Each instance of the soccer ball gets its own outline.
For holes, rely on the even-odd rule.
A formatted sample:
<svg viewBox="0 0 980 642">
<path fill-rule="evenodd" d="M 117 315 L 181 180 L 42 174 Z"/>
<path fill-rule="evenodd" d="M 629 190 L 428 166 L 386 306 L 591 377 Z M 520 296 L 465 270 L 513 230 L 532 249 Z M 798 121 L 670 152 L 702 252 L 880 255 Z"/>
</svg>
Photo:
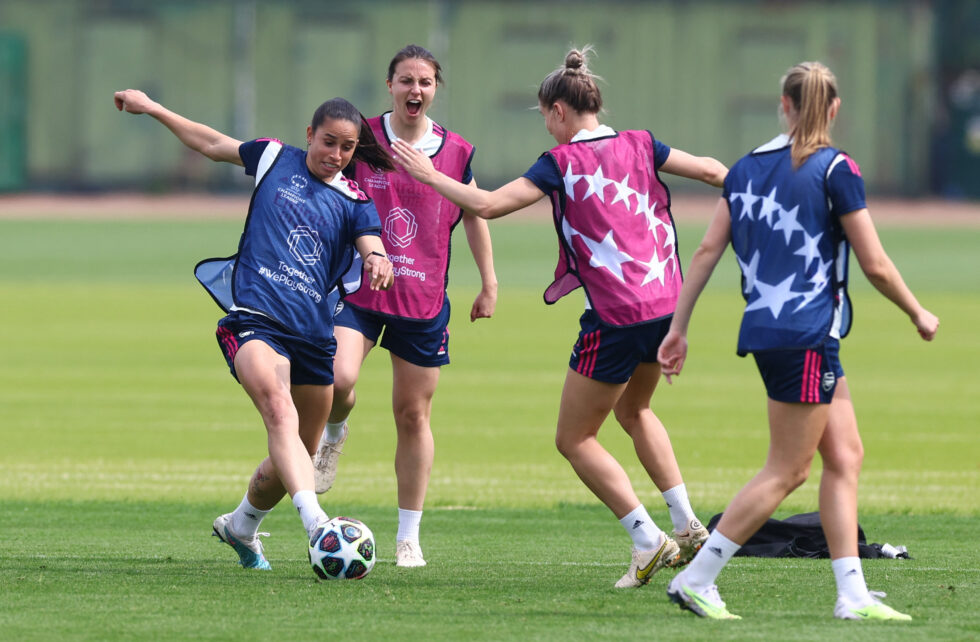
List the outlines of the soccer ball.
<svg viewBox="0 0 980 642">
<path fill-rule="evenodd" d="M 350 517 L 335 517 L 316 528 L 311 537 L 309 547 L 309 560 L 314 571 L 319 578 L 325 580 L 348 579 L 361 579 L 369 573 L 375 564 L 375 542 L 372 532 L 364 523 Z"/>
</svg>

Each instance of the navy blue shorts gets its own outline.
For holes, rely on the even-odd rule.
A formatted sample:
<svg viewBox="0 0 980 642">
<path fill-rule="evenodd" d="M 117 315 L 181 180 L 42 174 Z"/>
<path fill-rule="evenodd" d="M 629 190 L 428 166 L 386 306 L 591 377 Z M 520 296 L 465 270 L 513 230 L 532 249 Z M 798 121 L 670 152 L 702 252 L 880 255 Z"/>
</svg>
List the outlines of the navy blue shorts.
<svg viewBox="0 0 980 642">
<path fill-rule="evenodd" d="M 386 349 L 392 354 L 408 362 L 421 367 L 437 367 L 449 364 L 449 333 L 450 305 L 448 297 L 445 297 L 443 306 L 438 315 L 430 320 L 416 320 L 389 316 L 340 302 L 334 319 L 335 325 L 353 329 L 361 333 L 368 339 Z"/>
<path fill-rule="evenodd" d="M 669 329 L 671 317 L 633 326 L 621 327 L 602 322 L 593 310 L 586 310 L 580 318 L 580 332 L 570 358 L 569 368 L 593 380 L 617 384 L 628 382 L 639 363 L 657 363 L 657 352 Z"/>
<path fill-rule="evenodd" d="M 839 339 L 829 339 L 819 347 L 808 349 L 777 350 L 752 353 L 755 359 L 766 388 L 768 397 L 776 401 L 791 403 L 808 403 L 829 404 L 833 398 L 837 382 L 844 374 L 839 357 Z"/>
<path fill-rule="evenodd" d="M 290 361 L 290 380 L 293 385 L 330 385 L 334 384 L 333 364 L 336 348 L 336 341 L 332 336 L 327 344 L 318 344 L 293 334 L 274 321 L 266 317 L 241 311 L 233 311 L 218 322 L 216 337 L 232 375 L 238 380 L 234 364 L 235 357 L 240 347 L 249 341 L 261 340 Z"/>
</svg>

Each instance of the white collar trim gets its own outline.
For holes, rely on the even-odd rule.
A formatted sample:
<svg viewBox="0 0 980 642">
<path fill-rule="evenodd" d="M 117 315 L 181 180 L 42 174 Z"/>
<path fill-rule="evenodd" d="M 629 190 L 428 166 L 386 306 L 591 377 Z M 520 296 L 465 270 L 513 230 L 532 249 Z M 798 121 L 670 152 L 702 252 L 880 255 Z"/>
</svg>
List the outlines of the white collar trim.
<svg viewBox="0 0 980 642">
<path fill-rule="evenodd" d="M 570 142 L 577 142 L 615 135 L 616 131 L 607 125 L 601 124 L 596 129 L 591 131 L 583 128 L 571 138 Z"/>
<path fill-rule="evenodd" d="M 792 143 L 792 139 L 786 134 L 780 134 L 765 144 L 753 150 L 753 153 L 758 153 L 772 151 L 784 148 L 788 146 Z"/>
<path fill-rule="evenodd" d="M 432 119 L 426 116 L 427 129 L 421 138 L 413 144 L 413 147 L 431 156 L 441 145 L 441 141 L 433 132 L 433 123 Z M 391 112 L 385 112 L 382 117 L 382 121 L 389 141 L 393 142 L 399 139 L 391 127 L 390 122 Z"/>
</svg>

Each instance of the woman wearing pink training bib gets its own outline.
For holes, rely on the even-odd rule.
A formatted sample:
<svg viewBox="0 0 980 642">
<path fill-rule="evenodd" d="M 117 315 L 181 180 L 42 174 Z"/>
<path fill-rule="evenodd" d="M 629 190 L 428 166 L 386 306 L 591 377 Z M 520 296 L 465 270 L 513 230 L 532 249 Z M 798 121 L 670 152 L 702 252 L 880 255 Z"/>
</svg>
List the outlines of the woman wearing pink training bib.
<svg viewBox="0 0 980 642">
<path fill-rule="evenodd" d="M 383 294 L 363 288 L 343 300 L 335 319 L 338 346 L 335 369 L 336 391 L 333 408 L 316 457 L 317 492 L 325 492 L 334 482 L 341 447 L 348 435 L 347 420 L 356 402 L 355 387 L 363 361 L 377 344 L 389 352 L 392 368 L 392 406 L 397 434 L 395 465 L 398 488 L 398 531 L 396 537 L 396 565 L 401 568 L 426 566 L 419 541 L 420 523 L 434 456 L 434 441 L 430 424 L 432 403 L 442 366 L 449 364 L 449 334 L 450 304 L 447 291 L 452 232 L 461 221 L 483 283 L 470 309 L 470 322 L 493 315 L 498 291 L 487 222 L 468 213 L 432 189 L 419 184 L 403 171 L 379 172 L 364 163 L 353 164 L 354 177 L 375 203 L 383 225 L 382 238 L 394 267 L 395 284 Z M 381 146 L 388 151 L 393 141 L 404 141 L 426 155 L 440 170 L 464 183 L 474 182 L 471 166 L 474 149 L 470 143 L 426 116 L 442 78 L 441 66 L 432 53 L 419 45 L 408 45 L 391 59 L 387 73 L 387 86 L 393 101 L 393 110 L 366 121 Z"/>
<path fill-rule="evenodd" d="M 581 329 L 569 362 L 557 422 L 556 445 L 585 484 L 613 513 L 633 540 L 632 561 L 627 573 L 614 584 L 618 588 L 643 586 L 660 568 L 686 563 L 709 535 L 694 514 L 666 430 L 649 406 L 661 373 L 655 354 L 669 324 L 681 283 L 669 193 L 657 170 L 721 186 L 727 170 L 719 161 L 670 148 L 645 131 L 616 131 L 598 121 L 603 99 L 586 64 L 587 50 L 569 52 L 563 65 L 544 79 L 537 96 L 547 130 L 559 144 L 547 152 L 521 177 L 492 192 L 465 185 L 435 170 L 426 157 L 400 142 L 392 146 L 397 161 L 418 180 L 432 187 L 460 206 L 485 218 L 496 218 L 535 203 L 547 195 L 551 199 L 559 245 L 559 261 L 554 281 L 544 294 L 550 304 L 580 286 L 585 290 L 586 310 L 580 320 Z M 611 411 L 632 440 L 639 460 L 668 505 L 674 530 L 671 538 L 656 525 L 637 496 L 624 469 L 597 440 L 597 432 Z"/>
</svg>

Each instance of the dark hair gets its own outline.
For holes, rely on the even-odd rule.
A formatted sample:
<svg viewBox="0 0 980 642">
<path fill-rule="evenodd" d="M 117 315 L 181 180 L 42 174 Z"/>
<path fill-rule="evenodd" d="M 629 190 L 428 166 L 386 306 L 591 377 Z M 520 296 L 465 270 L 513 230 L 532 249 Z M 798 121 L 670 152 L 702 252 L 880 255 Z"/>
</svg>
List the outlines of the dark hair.
<svg viewBox="0 0 980 642">
<path fill-rule="evenodd" d="M 435 72 L 435 78 L 437 85 L 443 84 L 443 79 L 441 71 L 441 65 L 430 51 L 421 46 L 413 44 L 409 44 L 398 52 L 392 59 L 389 64 L 387 75 L 387 79 L 389 82 L 393 80 L 395 69 L 400 62 L 410 59 L 419 59 L 427 62 L 432 65 Z"/>
<path fill-rule="evenodd" d="M 587 55 L 594 52 L 591 46 L 586 46 L 580 50 L 574 48 L 566 56 L 564 64 L 552 72 L 542 81 L 538 94 L 539 104 L 549 107 L 559 100 L 562 100 L 579 113 L 598 114 L 602 109 L 602 96 L 595 81 L 601 78 L 592 74 L 587 65 Z"/>
<path fill-rule="evenodd" d="M 311 127 L 314 132 L 327 120 L 345 120 L 354 124 L 359 130 L 358 143 L 352 160 L 364 162 L 376 171 L 383 170 L 392 171 L 396 168 L 393 161 L 388 153 L 378 142 L 373 132 L 361 113 L 350 102 L 338 96 L 321 104 L 314 113 L 311 123 Z"/>
<path fill-rule="evenodd" d="M 781 81 L 782 87 L 782 94 L 790 99 L 797 114 L 796 124 L 790 134 L 793 138 L 791 153 L 794 168 L 800 166 L 816 151 L 831 144 L 830 129 L 830 107 L 838 96 L 837 83 L 835 76 L 827 67 L 818 62 L 804 62 L 791 67 Z"/>
</svg>

